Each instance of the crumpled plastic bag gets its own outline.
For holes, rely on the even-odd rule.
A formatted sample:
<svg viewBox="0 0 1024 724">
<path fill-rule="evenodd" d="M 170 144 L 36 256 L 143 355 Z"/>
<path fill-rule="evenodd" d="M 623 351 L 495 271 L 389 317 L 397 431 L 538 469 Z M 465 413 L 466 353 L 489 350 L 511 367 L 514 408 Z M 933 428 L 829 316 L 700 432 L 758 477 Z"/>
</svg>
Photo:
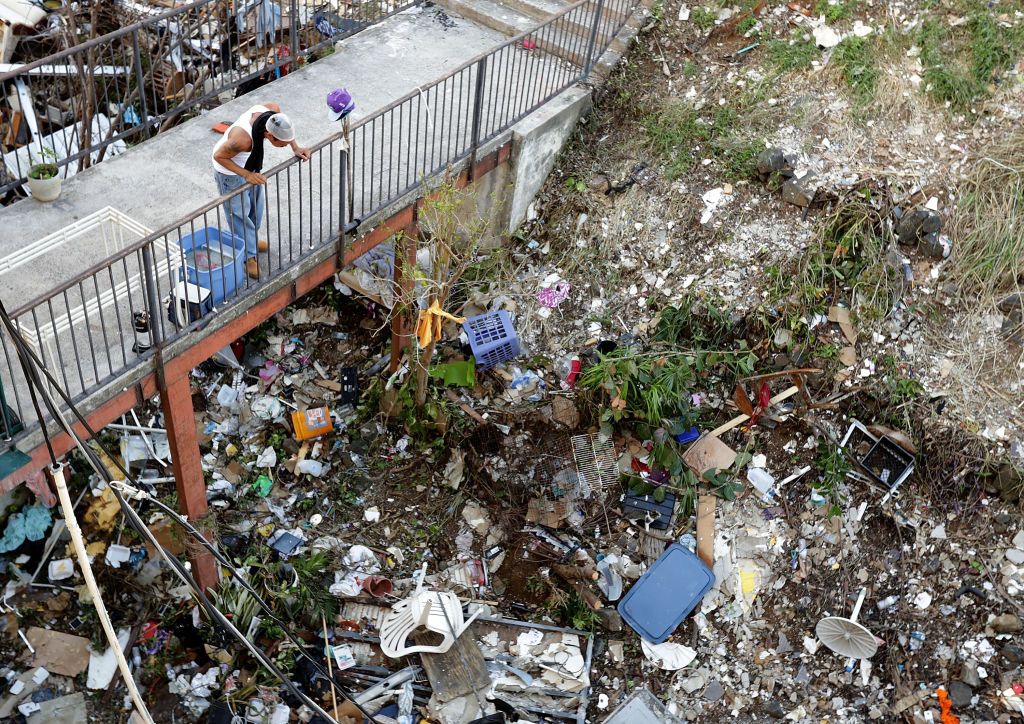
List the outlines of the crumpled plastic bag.
<svg viewBox="0 0 1024 724">
<path fill-rule="evenodd" d="M 343 557 L 342 562 L 343 569 L 335 573 L 335 583 L 329 587 L 329 592 L 336 596 L 355 596 L 360 593 L 363 580 L 369 576 L 380 572 L 381 566 L 375 554 L 367 547 L 360 545 L 353 545 Z"/>
<path fill-rule="evenodd" d="M 2 538 L 0 538 L 0 554 L 16 550 L 27 540 L 32 541 L 41 540 L 52 523 L 52 514 L 47 508 L 39 504 L 24 507 L 20 512 L 10 515 Z"/>
</svg>

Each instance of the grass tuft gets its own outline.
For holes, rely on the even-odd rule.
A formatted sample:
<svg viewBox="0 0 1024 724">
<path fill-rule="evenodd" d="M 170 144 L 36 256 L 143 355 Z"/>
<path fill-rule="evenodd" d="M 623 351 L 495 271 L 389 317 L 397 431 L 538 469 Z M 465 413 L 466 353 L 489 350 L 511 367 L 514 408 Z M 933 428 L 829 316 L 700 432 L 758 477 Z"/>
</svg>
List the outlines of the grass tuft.
<svg viewBox="0 0 1024 724">
<path fill-rule="evenodd" d="M 977 163 L 973 175 L 964 183 L 953 224 L 954 251 L 953 272 L 961 291 L 968 294 L 1013 291 L 1024 285 L 1024 132 L 1017 132 L 1002 144 L 988 149 L 986 154 Z"/>
<path fill-rule="evenodd" d="M 833 51 L 832 60 L 842 72 L 844 80 L 850 88 L 857 104 L 863 106 L 868 104 L 873 100 L 879 76 L 874 51 L 874 44 L 867 39 L 858 37 L 851 37 L 842 41 Z"/>
<path fill-rule="evenodd" d="M 783 40 L 776 40 L 769 43 L 767 49 L 769 62 L 777 72 L 782 73 L 809 68 L 814 60 L 819 57 L 819 52 L 816 46 L 812 42 L 800 40 L 791 43 Z"/>
<path fill-rule="evenodd" d="M 1003 13 L 1013 14 L 1014 9 L 1007 5 L 992 7 L 980 0 L 967 0 L 963 9 L 967 21 L 952 28 L 945 18 L 932 16 L 926 19 L 919 31 L 917 42 L 921 49 L 921 60 L 925 69 L 924 76 L 929 94 L 959 112 L 971 112 L 977 103 L 988 98 L 1004 72 L 1011 68 L 1024 51 L 1024 24 L 1020 23 L 1007 27 L 999 21 L 998 16 Z"/>
<path fill-rule="evenodd" d="M 702 114 L 691 107 L 676 101 L 667 101 L 657 111 L 644 118 L 643 125 L 651 150 L 662 159 L 667 177 L 673 181 L 690 170 L 704 157 L 714 157 L 731 178 L 747 178 L 753 174 L 758 153 L 763 149 L 763 144 L 758 140 L 750 117 L 741 115 L 740 111 L 731 105 L 711 107 Z M 751 106 L 741 98 L 738 102 L 739 107 Z"/>
<path fill-rule="evenodd" d="M 714 26 L 717 19 L 717 15 L 709 9 L 702 7 L 697 7 L 692 9 L 690 16 L 691 21 L 703 30 L 707 30 Z"/>
</svg>

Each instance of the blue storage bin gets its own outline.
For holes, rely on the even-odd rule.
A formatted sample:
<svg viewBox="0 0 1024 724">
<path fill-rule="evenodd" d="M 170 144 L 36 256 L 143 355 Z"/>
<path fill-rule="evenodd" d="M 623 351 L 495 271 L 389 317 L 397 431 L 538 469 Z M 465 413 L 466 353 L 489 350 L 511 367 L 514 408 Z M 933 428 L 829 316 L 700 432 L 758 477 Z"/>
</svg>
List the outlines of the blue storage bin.
<svg viewBox="0 0 1024 724">
<path fill-rule="evenodd" d="M 210 290 L 214 306 L 234 295 L 236 288 L 244 283 L 246 254 L 244 240 L 236 237 L 227 231 L 212 227 L 207 227 L 182 237 L 180 243 L 186 264 L 179 274 L 182 279 L 187 272 L 187 281 Z"/>
<path fill-rule="evenodd" d="M 623 619 L 643 638 L 656 645 L 668 639 L 683 620 L 700 602 L 714 583 L 714 573 L 693 553 L 677 543 L 669 546 L 653 565 L 633 586 L 619 602 L 618 610 Z"/>
<path fill-rule="evenodd" d="M 469 318 L 463 323 L 477 366 L 483 368 L 490 367 L 512 359 L 520 354 L 519 342 L 508 312 L 502 310 Z"/>
</svg>

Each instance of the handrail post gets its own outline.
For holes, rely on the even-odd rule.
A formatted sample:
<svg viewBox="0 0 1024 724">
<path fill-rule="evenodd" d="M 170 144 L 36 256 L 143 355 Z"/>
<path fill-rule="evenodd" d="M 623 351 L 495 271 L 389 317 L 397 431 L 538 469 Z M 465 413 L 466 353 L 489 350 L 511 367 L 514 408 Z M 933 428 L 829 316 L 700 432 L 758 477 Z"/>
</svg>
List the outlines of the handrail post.
<svg viewBox="0 0 1024 724">
<path fill-rule="evenodd" d="M 13 424 L 9 416 L 4 386 L 2 377 L 0 380 L 0 422 L 2 422 L 2 430 L 0 430 L 0 441 L 9 442 L 13 436 L 12 428 Z"/>
<path fill-rule="evenodd" d="M 289 0 L 290 16 L 290 52 L 291 56 L 290 63 L 290 72 L 298 69 L 297 65 L 299 48 L 298 35 L 298 5 L 297 0 Z"/>
<path fill-rule="evenodd" d="M 340 227 L 338 257 L 338 267 L 339 271 L 343 268 L 346 240 L 346 235 L 349 219 L 350 210 L 348 204 L 348 152 L 346 147 L 343 143 L 339 157 L 339 215 Z"/>
<path fill-rule="evenodd" d="M 155 266 L 151 243 L 142 246 L 142 252 L 147 300 L 147 310 L 150 316 L 150 332 L 154 346 L 159 347 L 163 339 L 162 323 L 160 319 L 160 309 L 155 277 Z"/>
<path fill-rule="evenodd" d="M 586 57 L 586 64 L 583 75 L 584 78 L 588 77 L 595 62 L 593 55 L 594 54 L 598 28 L 602 17 L 604 6 L 604 0 L 597 0 L 597 9 L 596 9 L 589 39 Z"/>
<path fill-rule="evenodd" d="M 468 171 L 470 181 L 473 178 L 481 130 L 483 109 L 483 98 L 487 68 L 487 55 L 478 60 L 477 67 L 471 137 L 471 152 Z"/>
<path fill-rule="evenodd" d="M 143 133 L 147 140 L 151 137 L 148 109 L 145 86 L 145 81 L 141 59 L 141 54 L 137 30 L 133 29 L 131 33 L 132 37 L 133 49 L 134 66 L 140 103 L 141 117 Z"/>
</svg>

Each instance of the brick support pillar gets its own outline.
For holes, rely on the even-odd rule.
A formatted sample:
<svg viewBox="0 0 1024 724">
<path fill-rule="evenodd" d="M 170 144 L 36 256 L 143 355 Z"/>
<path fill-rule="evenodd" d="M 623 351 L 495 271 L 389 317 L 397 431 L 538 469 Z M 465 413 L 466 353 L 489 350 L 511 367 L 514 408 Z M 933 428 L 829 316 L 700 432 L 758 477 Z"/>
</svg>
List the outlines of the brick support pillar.
<svg viewBox="0 0 1024 724">
<path fill-rule="evenodd" d="M 208 512 L 206 485 L 202 466 L 188 374 L 173 380 L 165 380 L 160 393 L 161 401 L 171 454 L 180 510 L 194 526 L 203 531 L 202 519 Z M 214 556 L 204 549 L 195 548 L 189 545 L 193 576 L 203 589 L 215 587 L 218 581 L 218 573 Z"/>
</svg>

